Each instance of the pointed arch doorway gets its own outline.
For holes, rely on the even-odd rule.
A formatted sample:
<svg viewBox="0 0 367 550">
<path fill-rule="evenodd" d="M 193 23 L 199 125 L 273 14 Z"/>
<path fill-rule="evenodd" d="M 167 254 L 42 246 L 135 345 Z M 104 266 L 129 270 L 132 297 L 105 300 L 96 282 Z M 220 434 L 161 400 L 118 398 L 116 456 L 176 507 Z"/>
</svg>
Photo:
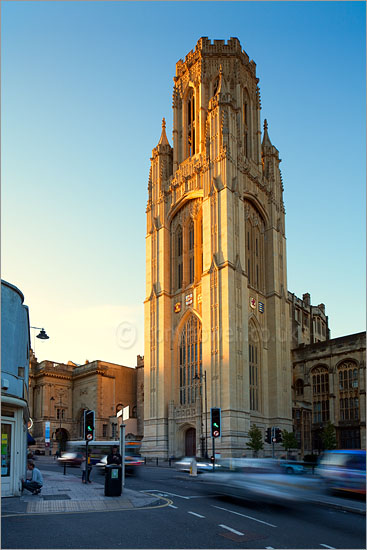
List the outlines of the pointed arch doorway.
<svg viewBox="0 0 367 550">
<path fill-rule="evenodd" d="M 185 435 L 185 456 L 196 456 L 196 432 L 195 428 L 190 427 L 186 432 Z"/>
</svg>

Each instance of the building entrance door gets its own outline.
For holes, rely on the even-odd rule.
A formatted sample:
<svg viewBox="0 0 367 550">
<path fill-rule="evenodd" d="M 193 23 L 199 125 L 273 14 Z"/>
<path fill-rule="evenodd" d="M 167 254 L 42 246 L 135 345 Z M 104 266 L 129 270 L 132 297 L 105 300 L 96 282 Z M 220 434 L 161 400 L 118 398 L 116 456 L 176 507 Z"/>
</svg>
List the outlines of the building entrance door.
<svg viewBox="0 0 367 550">
<path fill-rule="evenodd" d="M 196 432 L 195 428 L 190 428 L 186 431 L 185 438 L 185 455 L 188 456 L 196 456 Z"/>
</svg>

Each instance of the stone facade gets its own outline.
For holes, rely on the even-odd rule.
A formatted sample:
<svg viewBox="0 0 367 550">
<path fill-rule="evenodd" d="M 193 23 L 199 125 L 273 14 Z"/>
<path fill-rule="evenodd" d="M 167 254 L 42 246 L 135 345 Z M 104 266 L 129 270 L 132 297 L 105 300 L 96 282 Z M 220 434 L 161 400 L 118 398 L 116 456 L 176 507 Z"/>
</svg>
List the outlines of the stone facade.
<svg viewBox="0 0 367 550">
<path fill-rule="evenodd" d="M 329 420 L 336 427 L 337 442 L 338 448 L 366 448 L 366 367 L 365 363 L 366 341 L 366 334 L 363 332 L 308 345 L 302 346 L 292 350 L 293 373 L 293 408 L 294 430 L 300 446 L 300 457 L 312 453 L 319 453 L 322 448 L 320 433 Z"/>
<path fill-rule="evenodd" d="M 285 215 L 279 153 L 270 141 L 266 120 L 261 142 L 260 111 L 260 93 L 255 64 L 242 49 L 238 39 L 212 41 L 201 37 L 193 51 L 177 63 L 173 95 L 173 148 L 168 141 L 163 120 L 161 138 L 152 153 L 148 189 L 146 254 L 144 438 L 142 452 L 147 455 L 167 456 L 199 453 L 211 407 L 220 407 L 222 414 L 222 435 L 216 442 L 216 450 L 223 456 L 242 456 L 250 427 L 254 423 L 265 432 L 267 426 L 275 425 L 290 430 L 292 425 L 291 366 L 289 328 L 290 301 L 287 293 Z M 207 398 L 206 411 L 204 401 L 205 386 Z"/>
<path fill-rule="evenodd" d="M 90 409 L 95 411 L 95 439 L 100 440 L 118 439 L 118 428 L 120 420 L 116 416 L 117 412 L 124 407 L 129 406 L 130 418 L 126 422 L 126 435 L 137 437 L 142 437 L 143 433 L 138 431 L 137 408 L 137 369 L 102 361 L 87 362 L 83 365 L 77 365 L 70 361 L 66 364 L 57 363 L 49 361 L 37 362 L 36 358 L 32 355 L 30 370 L 30 406 L 31 414 L 34 423 L 32 433 L 40 450 L 45 449 L 45 423 L 50 421 L 51 448 L 60 443 L 63 449 L 68 439 L 74 440 L 83 438 L 83 428 L 84 410 Z"/>
</svg>

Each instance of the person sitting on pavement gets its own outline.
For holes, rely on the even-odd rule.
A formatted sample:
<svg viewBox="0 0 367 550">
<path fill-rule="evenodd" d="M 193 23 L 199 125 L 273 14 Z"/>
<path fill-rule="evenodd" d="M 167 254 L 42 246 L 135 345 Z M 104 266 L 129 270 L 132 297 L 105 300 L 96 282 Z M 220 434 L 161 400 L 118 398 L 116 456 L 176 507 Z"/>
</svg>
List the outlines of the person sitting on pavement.
<svg viewBox="0 0 367 550">
<path fill-rule="evenodd" d="M 107 457 L 107 463 L 108 465 L 111 464 L 121 465 L 122 461 L 122 458 L 119 452 L 118 453 L 118 448 L 117 446 L 113 446 L 111 452 Z"/>
<path fill-rule="evenodd" d="M 41 473 L 39 469 L 35 467 L 34 461 L 30 460 L 27 463 L 27 469 L 32 472 L 32 476 L 31 480 L 25 479 L 27 480 L 22 479 L 22 490 L 25 489 L 29 491 L 34 495 L 40 494 L 43 483 L 43 478 Z"/>
</svg>

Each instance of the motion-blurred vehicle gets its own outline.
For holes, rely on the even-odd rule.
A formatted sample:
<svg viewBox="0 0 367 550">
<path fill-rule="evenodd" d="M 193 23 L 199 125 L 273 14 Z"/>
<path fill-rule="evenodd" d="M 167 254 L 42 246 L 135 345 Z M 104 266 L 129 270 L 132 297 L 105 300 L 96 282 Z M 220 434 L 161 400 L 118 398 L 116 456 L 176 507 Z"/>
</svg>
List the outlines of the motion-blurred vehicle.
<svg viewBox="0 0 367 550">
<path fill-rule="evenodd" d="M 364 495 L 366 494 L 366 450 L 332 450 L 324 452 L 316 469 L 316 473 L 321 477 L 324 482 L 325 486 L 328 491 L 340 491 Z"/>
<path fill-rule="evenodd" d="M 303 464 L 293 461 L 288 461 L 284 460 L 286 461 L 280 461 L 279 463 L 281 467 L 287 474 L 291 474 L 300 475 L 306 473 L 306 469 Z"/>
<path fill-rule="evenodd" d="M 92 466 L 98 466 L 98 471 L 104 474 L 107 463 L 107 456 L 111 451 L 112 447 L 117 446 L 119 448 L 120 444 L 118 440 L 104 441 L 99 441 L 93 440 L 88 443 L 88 455 Z M 140 454 L 141 441 L 133 440 L 125 440 L 125 474 L 137 475 L 139 471 L 140 466 L 144 464 L 144 460 Z M 86 442 L 83 440 L 76 440 L 72 441 L 68 441 L 67 446 L 68 451 L 73 452 L 78 452 L 85 456 L 86 452 Z"/>
<path fill-rule="evenodd" d="M 197 467 L 197 473 L 208 472 L 213 471 L 213 463 L 208 459 L 203 458 L 199 457 L 183 457 L 175 462 L 175 468 L 181 471 L 187 472 L 191 472 L 193 465 L 194 461 L 196 461 Z M 215 469 L 219 468 L 220 466 L 216 460 Z"/>
<path fill-rule="evenodd" d="M 224 459 L 220 461 L 221 468 L 211 473 L 202 473 L 201 479 L 210 491 L 214 491 L 221 494 L 247 499 L 252 499 L 271 502 L 298 502 L 307 498 L 310 493 L 308 489 L 312 489 L 314 485 L 313 481 L 302 477 L 288 475 L 276 459 L 265 459 L 234 458 L 230 459 Z"/>
<path fill-rule="evenodd" d="M 144 464 L 144 462 L 141 457 L 135 457 L 128 455 L 130 456 L 125 456 L 125 473 L 128 475 L 137 475 L 138 471 L 136 468 Z M 107 455 L 105 455 L 100 461 L 95 464 L 95 466 L 97 469 L 98 473 L 105 474 L 105 469 L 107 465 Z"/>
<path fill-rule="evenodd" d="M 84 458 L 82 453 L 67 452 L 62 454 L 62 456 L 58 458 L 58 462 L 61 464 L 65 464 L 72 466 L 80 466 L 82 463 Z"/>
</svg>

